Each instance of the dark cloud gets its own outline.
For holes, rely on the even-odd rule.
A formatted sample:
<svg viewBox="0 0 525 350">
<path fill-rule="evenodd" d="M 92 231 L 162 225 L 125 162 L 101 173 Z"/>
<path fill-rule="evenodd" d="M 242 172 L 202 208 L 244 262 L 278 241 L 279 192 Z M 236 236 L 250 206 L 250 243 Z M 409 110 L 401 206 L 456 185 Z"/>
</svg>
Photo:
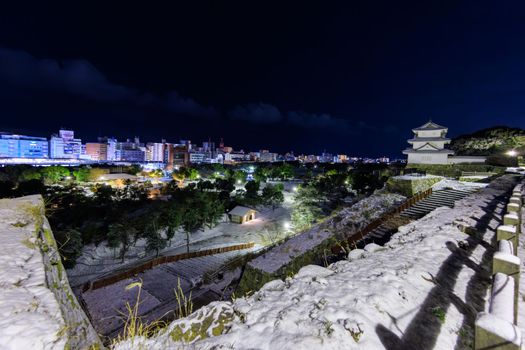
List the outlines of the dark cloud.
<svg viewBox="0 0 525 350">
<path fill-rule="evenodd" d="M 203 106 L 191 99 L 181 96 L 177 92 L 172 91 L 163 96 L 112 83 L 87 60 L 67 60 L 61 61 L 50 59 L 38 59 L 27 53 L 22 51 L 0 48 L 0 80 L 19 88 L 34 90 L 69 94 L 100 102 L 114 102 L 150 108 L 161 108 L 171 112 L 206 117 L 213 117 L 219 115 L 214 108 Z"/>
<path fill-rule="evenodd" d="M 349 124 L 347 120 L 337 118 L 325 113 L 320 114 L 308 113 L 300 111 L 293 111 L 283 114 L 277 107 L 270 104 L 261 103 L 249 104 L 237 106 L 227 114 L 234 119 L 250 121 L 255 124 L 260 124 L 285 123 L 291 125 L 309 129 L 320 128 L 330 129 L 344 132 L 348 132 L 349 128 Z"/>
<path fill-rule="evenodd" d="M 325 128 L 332 129 L 344 132 L 347 132 L 349 128 L 349 124 L 347 120 L 332 117 L 331 115 L 325 113 L 321 114 L 316 114 L 301 112 L 289 112 L 287 115 L 287 119 L 288 123 L 295 125 L 300 126 L 307 128 Z"/>
<path fill-rule="evenodd" d="M 241 120 L 246 120 L 255 123 L 265 124 L 274 123 L 282 121 L 283 117 L 281 113 L 278 108 L 272 105 L 263 103 L 258 103 L 256 104 L 250 104 L 237 106 L 231 110 L 228 114 L 231 118 Z"/>
</svg>

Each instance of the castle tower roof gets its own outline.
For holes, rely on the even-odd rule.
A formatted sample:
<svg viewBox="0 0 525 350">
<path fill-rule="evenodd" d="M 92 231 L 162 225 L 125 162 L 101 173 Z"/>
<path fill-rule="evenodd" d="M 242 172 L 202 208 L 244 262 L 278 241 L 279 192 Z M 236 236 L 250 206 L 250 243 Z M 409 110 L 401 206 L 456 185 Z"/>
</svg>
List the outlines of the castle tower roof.
<svg viewBox="0 0 525 350">
<path fill-rule="evenodd" d="M 431 130 L 448 130 L 448 128 L 437 124 L 430 120 L 422 126 L 412 129 L 413 132 Z"/>
</svg>

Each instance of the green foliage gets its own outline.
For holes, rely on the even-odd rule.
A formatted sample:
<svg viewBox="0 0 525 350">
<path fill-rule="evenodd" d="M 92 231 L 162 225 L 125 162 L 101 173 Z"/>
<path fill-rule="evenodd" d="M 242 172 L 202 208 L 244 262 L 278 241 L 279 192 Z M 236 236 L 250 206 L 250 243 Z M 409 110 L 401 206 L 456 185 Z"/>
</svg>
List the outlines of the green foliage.
<svg viewBox="0 0 525 350">
<path fill-rule="evenodd" d="M 73 176 L 77 182 L 86 182 L 90 180 L 90 169 L 85 167 L 78 167 L 73 170 Z"/>
<path fill-rule="evenodd" d="M 245 194 L 245 198 L 251 200 L 255 202 L 258 198 L 258 194 L 260 187 L 260 183 L 256 181 L 248 181 L 245 186 L 245 190 L 246 190 Z"/>
<path fill-rule="evenodd" d="M 266 182 L 269 177 L 270 177 L 271 173 L 270 169 L 267 167 L 262 166 L 258 166 L 255 170 L 253 174 L 255 180 L 259 182 Z"/>
<path fill-rule="evenodd" d="M 282 184 L 273 185 L 269 184 L 264 187 L 262 193 L 262 197 L 263 203 L 272 207 L 272 210 L 275 210 L 275 208 L 284 202 L 283 188 L 284 189 Z"/>
<path fill-rule="evenodd" d="M 194 181 L 200 177 L 198 170 L 194 168 L 182 167 L 177 171 L 172 172 L 172 178 L 180 183 L 182 183 L 186 180 Z"/>
<path fill-rule="evenodd" d="M 455 151 L 456 155 L 489 155 L 501 155 L 510 150 L 517 150 L 525 154 L 525 130 L 523 129 L 498 126 L 492 128 L 481 130 L 471 134 L 459 136 L 451 141 L 450 148 Z"/>
<path fill-rule="evenodd" d="M 44 167 L 42 170 L 42 174 L 43 178 L 46 183 L 51 184 L 57 183 L 67 177 L 70 176 L 70 170 L 62 166 L 50 166 L 48 167 Z"/>
<path fill-rule="evenodd" d="M 291 165 L 287 163 L 282 163 L 282 164 L 278 166 L 273 168 L 271 172 L 271 176 L 272 178 L 284 180 L 289 179 L 294 177 L 295 175 L 294 167 Z"/>
<path fill-rule="evenodd" d="M 443 324 L 445 321 L 446 314 L 445 310 L 441 307 L 440 306 L 436 306 L 431 309 L 431 313 L 438 318 L 439 322 Z"/>
<path fill-rule="evenodd" d="M 423 164 L 411 164 L 406 166 L 406 170 L 414 169 L 426 172 L 428 174 L 447 177 L 458 178 L 462 175 L 462 172 L 492 172 L 496 173 L 501 174 L 505 172 L 505 168 L 497 166 L 480 164 L 451 164 L 445 165 Z"/>
<path fill-rule="evenodd" d="M 100 181 L 103 176 L 109 173 L 109 171 L 108 169 L 98 168 L 89 168 L 88 181 Z"/>
</svg>

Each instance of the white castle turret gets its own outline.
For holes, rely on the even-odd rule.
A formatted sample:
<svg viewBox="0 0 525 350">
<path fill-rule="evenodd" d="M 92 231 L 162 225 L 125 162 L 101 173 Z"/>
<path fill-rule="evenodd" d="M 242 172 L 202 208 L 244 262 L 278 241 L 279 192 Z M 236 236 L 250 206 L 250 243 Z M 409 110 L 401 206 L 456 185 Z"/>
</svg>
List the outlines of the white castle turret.
<svg viewBox="0 0 525 350">
<path fill-rule="evenodd" d="M 448 128 L 430 121 L 425 124 L 417 128 L 411 130 L 415 133 L 414 138 L 408 140 L 408 143 L 412 145 L 412 148 L 409 148 L 403 151 L 404 154 L 408 155 L 407 164 L 449 164 L 448 156 L 454 154 L 453 151 L 445 148 L 446 144 L 450 143 L 450 139 L 446 138 Z"/>
</svg>

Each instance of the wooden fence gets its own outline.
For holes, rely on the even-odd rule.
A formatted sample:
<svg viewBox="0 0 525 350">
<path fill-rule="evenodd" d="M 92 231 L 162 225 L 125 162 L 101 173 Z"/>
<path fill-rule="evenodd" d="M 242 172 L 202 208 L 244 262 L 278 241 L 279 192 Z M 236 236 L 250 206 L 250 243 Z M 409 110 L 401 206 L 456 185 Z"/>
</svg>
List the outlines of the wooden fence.
<svg viewBox="0 0 525 350">
<path fill-rule="evenodd" d="M 144 263 L 119 273 L 116 273 L 110 276 L 93 281 L 90 281 L 83 284 L 81 290 L 83 292 L 104 287 L 125 279 L 130 278 L 146 270 L 151 269 L 156 266 L 168 263 L 176 262 L 182 260 L 199 257 L 213 255 L 233 251 L 253 248 L 255 244 L 254 242 L 246 243 L 197 251 L 196 251 L 174 255 L 163 256 L 155 258 Z"/>
<path fill-rule="evenodd" d="M 432 194 L 432 188 L 427 189 L 427 190 L 420 192 L 409 198 L 395 208 L 384 214 L 379 218 L 373 221 L 366 226 L 360 230 L 352 234 L 350 237 L 346 238 L 339 244 L 331 248 L 332 253 L 337 254 L 343 252 L 343 246 L 348 245 L 349 247 L 352 243 L 356 243 L 364 238 L 364 237 L 377 228 L 382 224 L 405 210 L 409 208 L 418 202 L 428 197 Z"/>
</svg>

